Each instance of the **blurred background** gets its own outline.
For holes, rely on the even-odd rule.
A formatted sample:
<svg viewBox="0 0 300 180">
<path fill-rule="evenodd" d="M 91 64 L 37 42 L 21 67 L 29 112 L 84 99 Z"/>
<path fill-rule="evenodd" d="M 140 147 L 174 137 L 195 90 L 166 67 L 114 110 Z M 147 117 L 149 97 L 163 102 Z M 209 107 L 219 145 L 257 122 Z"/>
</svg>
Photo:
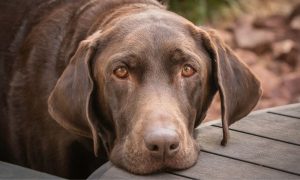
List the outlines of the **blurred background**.
<svg viewBox="0 0 300 180">
<path fill-rule="evenodd" d="M 167 5 L 169 9 L 183 16 L 198 25 L 203 26 L 208 26 L 217 29 L 221 37 L 252 70 L 262 82 L 263 95 L 256 109 L 260 109 L 299 102 L 300 102 L 300 0 L 161 0 Z M 205 121 L 220 118 L 220 99 L 217 95 Z"/>
</svg>

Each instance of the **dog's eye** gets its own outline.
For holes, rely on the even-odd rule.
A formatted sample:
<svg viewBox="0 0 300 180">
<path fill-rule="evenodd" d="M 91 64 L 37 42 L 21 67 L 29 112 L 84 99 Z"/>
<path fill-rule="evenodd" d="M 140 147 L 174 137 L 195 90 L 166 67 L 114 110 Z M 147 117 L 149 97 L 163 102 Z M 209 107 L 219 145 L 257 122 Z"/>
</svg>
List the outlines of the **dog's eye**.
<svg viewBox="0 0 300 180">
<path fill-rule="evenodd" d="M 115 76 L 117 76 L 119 78 L 123 79 L 128 77 L 129 73 L 128 74 L 128 69 L 126 67 L 122 66 L 123 67 L 119 67 L 117 68 L 113 71 Z"/>
<path fill-rule="evenodd" d="M 195 75 L 196 70 L 195 72 L 194 68 L 189 65 L 184 65 L 182 69 L 182 73 L 181 71 L 182 76 L 187 77 L 189 77 L 193 75 L 194 73 Z"/>
</svg>

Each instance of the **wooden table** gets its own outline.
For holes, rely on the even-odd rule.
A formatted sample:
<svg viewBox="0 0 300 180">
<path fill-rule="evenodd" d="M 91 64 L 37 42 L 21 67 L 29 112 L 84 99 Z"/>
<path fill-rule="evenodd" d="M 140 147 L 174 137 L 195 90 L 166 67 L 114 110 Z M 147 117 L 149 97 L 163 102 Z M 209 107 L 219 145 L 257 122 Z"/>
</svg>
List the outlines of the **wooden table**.
<svg viewBox="0 0 300 180">
<path fill-rule="evenodd" d="M 137 176 L 126 172 L 114 166 L 109 162 L 102 166 L 89 177 L 91 179 L 126 179 L 130 180 L 139 179 L 300 179 L 300 104 L 289 105 L 255 112 L 246 117 L 242 120 L 234 124 L 230 128 L 230 139 L 226 147 L 221 146 L 220 143 L 222 136 L 222 130 L 219 121 L 210 122 L 201 126 L 197 130 L 199 134 L 197 138 L 202 148 L 197 164 L 191 168 L 183 171 L 167 172 L 144 176 Z"/>
<path fill-rule="evenodd" d="M 26 179 L 30 180 L 35 179 L 64 179 L 53 175 L 52 175 L 27 168 L 12 164 L 0 161 L 0 180 L 5 180 L 9 179 L 13 180 L 22 179 Z"/>
<path fill-rule="evenodd" d="M 146 176 L 137 176 L 115 167 L 109 162 L 103 165 L 90 175 L 89 179 L 126 179 L 130 180 L 141 179 L 228 179 L 283 179 L 300 179 L 300 104 L 289 105 L 255 112 L 230 127 L 230 133 L 231 137 L 226 147 L 220 146 L 220 142 L 222 137 L 222 130 L 219 121 L 209 122 L 196 129 L 199 134 L 197 138 L 202 147 L 198 161 L 196 165 L 186 170 L 182 171 L 169 172 L 154 174 Z M 0 179 L 19 179 L 23 178 L 30 179 L 58 179 L 58 177 L 26 168 L 2 162 L 0 162 Z"/>
</svg>

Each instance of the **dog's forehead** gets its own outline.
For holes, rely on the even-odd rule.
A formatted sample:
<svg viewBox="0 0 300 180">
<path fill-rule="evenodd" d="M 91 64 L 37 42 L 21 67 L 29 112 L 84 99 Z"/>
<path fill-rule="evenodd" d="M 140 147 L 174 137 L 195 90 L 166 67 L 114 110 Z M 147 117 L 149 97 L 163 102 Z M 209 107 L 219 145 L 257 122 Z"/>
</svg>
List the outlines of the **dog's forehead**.
<svg viewBox="0 0 300 180">
<path fill-rule="evenodd" d="M 156 47 L 158 45 L 166 44 L 170 42 L 175 43 L 177 43 L 173 45 L 179 45 L 181 41 L 181 43 L 191 43 L 188 41 L 192 40 L 188 37 L 188 33 L 180 30 L 176 29 L 176 27 L 171 27 L 167 25 L 163 24 L 158 24 L 152 23 L 154 24 L 148 24 L 138 27 L 135 29 L 125 37 L 124 42 L 129 44 L 130 45 L 132 43 L 136 43 L 147 44 L 147 46 L 152 45 Z"/>
<path fill-rule="evenodd" d="M 191 36 L 187 31 L 183 31 L 169 26 L 164 24 L 158 24 L 152 23 L 154 24 L 146 24 L 136 28 L 125 36 L 121 44 L 120 43 L 121 50 L 126 50 L 126 51 L 130 50 L 134 54 L 141 55 L 149 57 L 160 56 L 167 56 L 171 53 L 179 49 L 183 51 L 186 50 L 195 51 L 196 47 L 195 42 Z"/>
<path fill-rule="evenodd" d="M 162 24 L 170 26 L 168 27 L 180 28 L 184 28 L 185 25 L 191 25 L 192 23 L 186 19 L 172 12 L 161 10 L 163 9 L 150 9 L 146 10 L 134 13 L 119 19 L 118 24 L 124 28 L 125 30 L 137 27 L 141 25 L 148 24 Z"/>
<path fill-rule="evenodd" d="M 140 62 L 143 66 L 152 67 L 151 63 L 158 63 L 162 65 L 169 62 L 174 52 L 183 52 L 183 54 L 193 55 L 193 57 L 207 59 L 205 50 L 200 47 L 199 46 L 195 38 L 193 37 L 191 28 L 194 26 L 190 22 L 175 14 L 171 13 L 167 13 L 154 10 L 154 11 L 138 13 L 120 20 L 120 22 L 114 25 L 113 38 L 110 42 L 110 45 L 102 53 L 100 58 L 105 60 L 98 63 L 104 63 L 108 65 L 115 60 L 121 60 L 131 59 L 131 57 L 136 57 L 136 61 Z M 159 67 L 155 65 L 154 67 Z"/>
<path fill-rule="evenodd" d="M 115 26 L 117 30 L 115 36 L 118 36 L 117 40 L 120 45 L 120 39 L 123 39 L 121 46 L 122 45 L 129 47 L 135 47 L 141 49 L 146 46 L 146 48 L 152 48 L 152 50 L 156 48 L 161 48 L 165 49 L 167 47 L 161 47 L 162 45 L 166 46 L 170 46 L 172 44 L 177 46 L 182 45 L 191 46 L 193 43 L 190 30 L 192 23 L 182 17 L 175 14 L 171 12 L 162 11 L 161 9 L 151 9 L 136 13 L 132 14 L 121 19 L 119 19 Z"/>
</svg>

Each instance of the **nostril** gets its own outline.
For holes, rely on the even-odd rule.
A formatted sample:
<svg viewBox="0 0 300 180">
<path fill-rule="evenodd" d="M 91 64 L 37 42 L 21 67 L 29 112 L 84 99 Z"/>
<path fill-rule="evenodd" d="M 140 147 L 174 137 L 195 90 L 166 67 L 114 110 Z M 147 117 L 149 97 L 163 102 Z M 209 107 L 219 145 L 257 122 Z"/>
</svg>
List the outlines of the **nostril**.
<svg viewBox="0 0 300 180">
<path fill-rule="evenodd" d="M 177 143 L 173 143 L 175 144 L 171 144 L 169 149 L 172 150 L 176 150 L 179 146 L 179 144 Z"/>
<path fill-rule="evenodd" d="M 179 150 L 180 143 L 179 138 L 179 137 L 175 131 L 168 129 L 162 128 L 145 134 L 144 139 L 145 144 L 148 151 L 153 157 L 164 159 L 165 157 L 169 158 L 175 155 Z"/>
<path fill-rule="evenodd" d="M 159 151 L 159 147 L 156 145 L 150 145 L 149 148 L 150 151 Z"/>
</svg>

